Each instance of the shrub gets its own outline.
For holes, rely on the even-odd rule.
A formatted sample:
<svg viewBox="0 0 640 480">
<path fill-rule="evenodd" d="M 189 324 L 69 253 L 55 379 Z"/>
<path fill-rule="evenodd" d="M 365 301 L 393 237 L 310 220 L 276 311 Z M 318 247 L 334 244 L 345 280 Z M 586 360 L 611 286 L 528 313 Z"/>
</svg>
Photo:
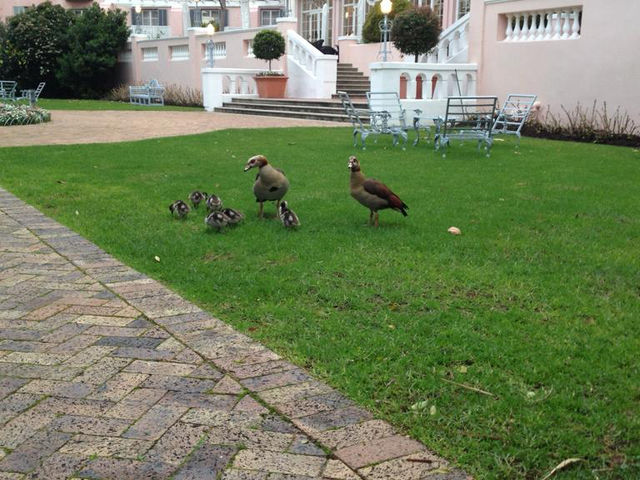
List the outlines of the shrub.
<svg viewBox="0 0 640 480">
<path fill-rule="evenodd" d="M 363 28 L 362 34 L 364 43 L 375 43 L 380 42 L 381 34 L 379 26 L 379 22 L 383 19 L 384 15 L 381 13 L 380 6 L 380 2 L 377 2 L 367 15 Z M 402 12 L 411 7 L 411 2 L 408 0 L 395 0 L 393 3 L 393 8 L 388 17 L 389 19 L 393 19 Z"/>
<path fill-rule="evenodd" d="M 84 10 L 83 14 L 78 17 L 70 28 L 66 37 L 69 48 L 60 58 L 56 77 L 73 95 L 83 98 L 98 98 L 103 95 L 113 86 L 115 80 L 114 76 L 118 53 L 125 45 L 129 34 L 129 30 L 126 24 L 126 14 L 119 10 L 103 10 L 96 2 L 89 8 Z"/>
<path fill-rule="evenodd" d="M 4 126 L 15 125 L 25 125 L 46 122 L 51 120 L 50 112 L 39 107 L 35 106 L 10 104 L 0 103 L 0 125 Z"/>
<path fill-rule="evenodd" d="M 418 8 L 411 8 L 400 13 L 394 18 L 391 34 L 391 39 L 398 50 L 407 55 L 414 55 L 414 60 L 417 64 L 419 55 L 428 53 L 438 44 L 441 31 L 440 20 L 428 6 Z"/>
<path fill-rule="evenodd" d="M 522 134 L 529 136 L 594 143 L 640 147 L 640 127 L 625 111 L 621 111 L 619 107 L 610 115 L 605 101 L 600 108 L 595 100 L 590 109 L 584 107 L 578 102 L 572 111 L 560 106 L 565 118 L 555 115 L 548 107 L 544 116 L 540 115 L 531 118 L 523 128 Z"/>
<path fill-rule="evenodd" d="M 275 30 L 262 30 L 256 34 L 253 40 L 253 52 L 256 58 L 268 61 L 268 68 L 270 76 L 274 74 L 271 70 L 271 61 L 279 58 L 285 53 L 285 39 L 279 31 Z"/>
<path fill-rule="evenodd" d="M 47 82 L 47 91 L 51 94 L 56 94 L 60 91 L 58 82 L 55 75 L 58 65 L 58 60 L 68 49 L 66 33 L 73 23 L 73 15 L 59 5 L 53 5 L 48 1 L 28 9 L 22 13 L 8 19 L 3 44 L 0 50 L 3 58 L 0 67 L 0 78 L 16 80 L 23 88 L 34 87 L 41 81 Z"/>
</svg>

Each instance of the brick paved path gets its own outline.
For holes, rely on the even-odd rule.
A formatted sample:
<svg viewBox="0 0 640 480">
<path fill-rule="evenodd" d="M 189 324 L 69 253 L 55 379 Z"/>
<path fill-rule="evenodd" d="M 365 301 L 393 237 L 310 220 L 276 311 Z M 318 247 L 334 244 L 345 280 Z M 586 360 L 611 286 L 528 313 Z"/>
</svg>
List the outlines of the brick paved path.
<svg viewBox="0 0 640 480">
<path fill-rule="evenodd" d="M 334 390 L 309 375 L 151 279 L 117 261 L 97 247 L 0 188 L 0 479 L 60 479 L 67 478 L 237 480 L 387 479 L 392 480 L 463 479 L 468 477 L 427 451 L 420 443 L 395 433 L 391 426 L 375 418 Z"/>
</svg>

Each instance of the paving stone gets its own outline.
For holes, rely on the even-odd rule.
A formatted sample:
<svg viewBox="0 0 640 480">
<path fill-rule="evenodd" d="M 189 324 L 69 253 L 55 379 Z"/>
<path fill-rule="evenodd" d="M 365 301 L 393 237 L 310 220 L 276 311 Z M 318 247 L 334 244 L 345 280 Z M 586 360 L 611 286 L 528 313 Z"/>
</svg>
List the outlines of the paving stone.
<svg viewBox="0 0 640 480">
<path fill-rule="evenodd" d="M 110 355 L 117 357 L 123 357 L 139 359 L 154 360 L 170 360 L 174 358 L 175 354 L 169 351 L 161 351 L 147 348 L 125 347 L 119 347 Z"/>
<path fill-rule="evenodd" d="M 238 394 L 242 393 L 245 389 L 240 384 L 229 376 L 225 376 L 216 384 L 213 390 L 214 393 Z"/>
<path fill-rule="evenodd" d="M 96 325 L 109 326 L 122 327 L 126 326 L 132 322 L 132 318 L 128 317 L 102 316 L 94 315 L 82 315 L 74 319 L 76 323 L 87 325 Z"/>
<path fill-rule="evenodd" d="M 189 424 L 181 422 L 177 422 L 169 428 L 155 444 L 152 450 L 149 451 L 146 458 L 150 460 L 158 461 L 174 465 L 180 465 L 192 451 L 204 438 L 208 430 L 208 427 Z"/>
<path fill-rule="evenodd" d="M 381 420 L 370 420 L 365 422 L 347 426 L 337 429 L 330 430 L 323 432 L 317 434 L 317 439 L 324 445 L 335 450 L 344 448 L 349 446 L 361 444 L 373 441 L 379 439 L 394 436 L 396 432 L 391 425 Z"/>
<path fill-rule="evenodd" d="M 185 349 L 185 345 L 174 338 L 170 337 L 162 341 L 156 348 L 158 350 L 165 350 L 170 351 L 177 354 L 178 353 Z"/>
<path fill-rule="evenodd" d="M 26 473 L 34 469 L 40 462 L 44 458 L 50 455 L 60 448 L 71 436 L 70 435 L 51 431 L 36 432 L 33 436 L 21 444 L 0 462 L 0 470 Z"/>
<path fill-rule="evenodd" d="M 421 480 L 423 479 L 436 480 L 438 472 L 444 474 L 453 473 L 455 476 L 455 471 L 448 466 L 447 462 L 428 452 L 424 451 L 419 453 L 414 454 L 381 463 L 358 470 L 358 473 L 367 480 L 394 480 L 398 479 L 409 480 Z M 409 458 L 413 459 L 422 460 L 417 462 L 408 460 Z"/>
<path fill-rule="evenodd" d="M 29 340 L 33 341 L 43 339 L 44 333 L 39 331 L 27 330 L 23 329 L 11 328 L 2 328 L 0 331 L 0 338 L 12 340 L 23 340 L 27 341 Z M 45 341 L 44 339 L 41 341 Z"/>
<path fill-rule="evenodd" d="M 90 397 L 91 399 L 118 401 L 125 397 L 132 390 L 140 385 L 147 379 L 148 375 L 124 372 L 120 372 L 112 377 L 111 379 L 104 384 L 98 387 Z"/>
<path fill-rule="evenodd" d="M 283 415 L 295 418 L 307 416 L 322 412 L 353 406 L 355 404 L 338 392 L 331 392 L 331 393 L 300 399 L 286 403 L 281 403 L 277 404 L 277 408 Z"/>
<path fill-rule="evenodd" d="M 145 462 L 125 459 L 107 458 L 98 458 L 88 462 L 88 464 L 77 474 L 81 478 L 85 478 L 98 480 L 106 479 L 129 480 L 159 480 L 168 479 L 172 474 L 173 466 L 157 462 Z"/>
<path fill-rule="evenodd" d="M 329 459 L 323 473 L 323 478 L 335 480 L 359 480 L 362 478 L 342 462 L 338 460 Z"/>
<path fill-rule="evenodd" d="M 143 335 L 145 337 L 153 338 L 157 340 L 158 339 L 162 340 L 171 338 L 170 334 L 164 330 L 158 327 L 147 330 Z"/>
<path fill-rule="evenodd" d="M 118 336 L 113 336 L 109 337 L 103 337 L 96 342 L 96 345 L 108 346 L 127 347 L 151 349 L 155 349 L 162 341 L 162 339 L 142 337 Z"/>
<path fill-rule="evenodd" d="M 174 360 L 177 362 L 187 363 L 191 363 L 197 365 L 203 364 L 203 360 L 201 356 L 189 348 L 186 348 L 181 351 L 175 355 Z"/>
<path fill-rule="evenodd" d="M 258 427 L 261 421 L 260 415 L 249 412 L 231 412 L 217 411 L 199 408 L 193 408 L 186 413 L 181 420 L 184 422 L 215 427 L 242 428 L 247 428 Z"/>
<path fill-rule="evenodd" d="M 81 434 L 75 436 L 64 445 L 59 451 L 60 453 L 73 455 L 83 457 L 97 456 L 102 457 L 115 457 L 135 459 L 144 455 L 152 447 L 152 442 L 143 440 L 120 438 L 112 436 L 98 436 Z"/>
<path fill-rule="evenodd" d="M 45 399 L 35 407 L 38 411 L 52 413 L 58 415 L 95 416 L 96 417 L 103 416 L 114 404 L 113 402 L 101 400 L 77 399 L 50 397 Z"/>
<path fill-rule="evenodd" d="M 267 473 L 265 472 L 251 471 L 231 469 L 227 469 L 222 476 L 221 480 L 266 480 Z"/>
<path fill-rule="evenodd" d="M 74 476 L 73 474 L 86 463 L 87 459 L 67 454 L 55 453 L 44 460 L 42 464 L 34 471 L 26 477 L 30 480 L 66 480 Z"/>
<path fill-rule="evenodd" d="M 34 341 L 12 340 L 4 340 L 0 342 L 0 350 L 22 352 L 44 352 L 50 349 L 52 345 L 46 343 Z"/>
<path fill-rule="evenodd" d="M 0 378 L 0 398 L 3 398 L 17 390 L 29 381 L 25 379 L 15 378 L 10 378 L 6 377 L 4 378 Z"/>
<path fill-rule="evenodd" d="M 193 371 L 189 375 L 190 377 L 203 378 L 215 380 L 220 380 L 224 375 L 220 372 L 209 365 L 205 364 L 199 366 Z"/>
<path fill-rule="evenodd" d="M 152 388 L 194 393 L 200 393 L 212 390 L 216 385 L 214 381 L 203 379 L 187 378 L 175 376 L 161 375 L 150 375 L 149 377 L 142 386 L 146 388 Z"/>
<path fill-rule="evenodd" d="M 276 432 L 264 431 L 251 428 L 245 428 L 227 425 L 216 427 L 210 429 L 208 437 L 208 442 L 215 445 L 232 445 L 241 446 L 252 449 L 258 449 L 268 451 L 282 452 L 287 450 L 294 440 L 294 435 L 290 434 Z"/>
<path fill-rule="evenodd" d="M 296 369 L 296 366 L 283 360 L 271 360 L 269 361 L 246 365 L 233 365 L 227 366 L 227 370 L 233 373 L 234 376 L 240 379 L 244 379 L 253 377 L 257 377 Z"/>
<path fill-rule="evenodd" d="M 251 391 L 261 391 L 293 384 L 297 384 L 308 381 L 313 379 L 306 372 L 300 369 L 296 369 L 277 373 L 270 374 L 259 377 L 254 377 L 245 379 L 240 382 L 242 385 Z"/>
<path fill-rule="evenodd" d="M 180 418 L 188 409 L 186 407 L 171 405 L 161 405 L 159 404 L 154 406 L 133 425 L 130 429 L 125 432 L 122 436 L 126 438 L 136 438 L 146 440 L 156 440 L 162 436 L 166 430 Z"/>
<path fill-rule="evenodd" d="M 26 478 L 25 475 L 17 473 L 4 472 L 0 472 L 0 480 L 21 480 Z"/>
<path fill-rule="evenodd" d="M 196 369 L 196 366 L 187 364 L 168 362 L 147 361 L 139 360 L 135 360 L 125 368 L 125 371 L 132 372 L 145 373 L 159 375 L 187 376 Z"/>
<path fill-rule="evenodd" d="M 143 316 L 138 316 L 132 321 L 128 324 L 127 325 L 128 328 L 140 328 L 145 329 L 145 330 L 153 327 L 153 324 L 147 319 Z"/>
<path fill-rule="evenodd" d="M 30 394 L 14 393 L 0 401 L 0 424 L 4 424 L 12 418 L 41 400 L 44 396 Z"/>
<path fill-rule="evenodd" d="M 33 380 L 20 389 L 21 394 L 22 393 L 44 394 L 72 398 L 84 398 L 90 393 L 91 393 L 94 387 L 88 384 L 76 382 L 49 380 Z"/>
<path fill-rule="evenodd" d="M 179 471 L 175 475 L 174 480 L 216 480 L 223 471 L 235 453 L 236 449 L 224 446 L 214 446 L 205 444 L 194 453 Z"/>
<path fill-rule="evenodd" d="M 141 335 L 148 329 L 144 328 L 116 327 L 95 325 L 97 326 L 90 326 L 86 332 L 89 335 L 110 336 L 127 337 L 136 337 Z M 83 327 L 87 327 L 86 325 Z"/>
<path fill-rule="evenodd" d="M 305 417 L 294 419 L 293 423 L 305 431 L 308 429 L 320 432 L 353 424 L 359 423 L 372 417 L 370 413 L 358 407 L 349 407 L 320 413 Z"/>
<path fill-rule="evenodd" d="M 68 358 L 68 355 L 43 353 L 21 352 L 14 352 L 6 356 L 0 358 L 0 362 L 22 363 L 40 365 L 56 365 Z"/>
<path fill-rule="evenodd" d="M 315 381 L 311 381 L 305 383 L 277 388 L 262 392 L 258 395 L 266 402 L 272 404 L 283 404 L 298 400 L 303 398 L 332 392 L 333 391 L 328 385 Z"/>
<path fill-rule="evenodd" d="M 53 380 L 71 380 L 83 371 L 81 367 L 53 366 L 34 365 L 24 364 L 6 364 L 0 363 L 0 370 L 5 374 L 9 374 L 16 377 L 38 379 L 45 378 Z M 7 370 L 3 369 L 8 366 Z"/>
<path fill-rule="evenodd" d="M 365 466 L 386 461 L 395 458 L 423 451 L 425 448 L 422 444 L 408 437 L 398 435 L 374 440 L 367 443 L 345 447 L 334 452 L 337 458 L 341 460 L 350 467 L 356 470 Z"/>
<path fill-rule="evenodd" d="M 267 475 L 267 480 L 323 480 L 319 477 L 312 477 L 304 475 L 296 475 L 277 473 L 271 473 Z"/>
<path fill-rule="evenodd" d="M 61 305 L 54 304 L 50 305 L 47 305 L 31 312 L 23 317 L 28 320 L 34 320 L 38 321 L 46 319 L 66 309 L 68 307 L 65 305 Z"/>
<path fill-rule="evenodd" d="M 50 425 L 51 429 L 69 433 L 83 433 L 88 435 L 109 436 L 118 436 L 130 426 L 130 422 L 126 420 L 111 418 L 98 418 L 86 416 L 69 415 L 65 415 L 53 421 Z"/>
<path fill-rule="evenodd" d="M 273 414 L 265 416 L 260 426 L 262 430 L 274 431 L 284 433 L 301 433 L 301 431 L 291 423 L 287 421 L 281 417 Z"/>
<path fill-rule="evenodd" d="M 270 411 L 248 395 L 244 395 L 234 408 L 234 411 L 249 412 L 259 414 L 266 414 Z"/>
<path fill-rule="evenodd" d="M 290 453 L 319 456 L 326 456 L 325 452 L 318 446 L 309 440 L 305 435 L 297 435 L 294 440 L 286 451 Z"/>
<path fill-rule="evenodd" d="M 103 384 L 111 378 L 130 363 L 130 359 L 107 357 L 103 357 L 98 360 L 92 365 L 84 370 L 80 375 L 74 378 L 74 381 L 98 385 Z"/>
<path fill-rule="evenodd" d="M 165 326 L 165 327 L 173 325 L 201 320 L 205 320 L 211 318 L 210 314 L 201 310 L 195 312 L 164 317 L 160 317 L 154 320 L 159 324 Z"/>
<path fill-rule="evenodd" d="M 238 401 L 237 397 L 232 395 L 225 395 L 201 393 L 190 393 L 186 392 L 168 391 L 159 403 L 163 404 L 176 405 L 192 408 L 200 408 L 208 410 L 213 410 L 228 411 L 232 410 Z"/>
<path fill-rule="evenodd" d="M 56 346 L 51 346 L 49 353 L 75 353 L 80 351 L 93 344 L 101 338 L 99 336 L 81 334 L 66 341 Z"/>
<path fill-rule="evenodd" d="M 233 462 L 233 467 L 239 469 L 254 470 L 297 475 L 304 475 L 314 477 L 319 476 L 324 466 L 325 462 L 324 458 L 310 456 L 271 452 L 260 450 L 255 450 L 248 449 L 239 451 Z"/>
<path fill-rule="evenodd" d="M 161 390 L 140 388 L 134 390 L 125 397 L 103 415 L 109 417 L 134 420 L 142 416 L 146 412 L 167 393 L 166 390 Z"/>
<path fill-rule="evenodd" d="M 91 346 L 74 355 L 65 362 L 65 365 L 70 366 L 88 367 L 115 350 L 118 347 L 108 346 Z"/>
</svg>

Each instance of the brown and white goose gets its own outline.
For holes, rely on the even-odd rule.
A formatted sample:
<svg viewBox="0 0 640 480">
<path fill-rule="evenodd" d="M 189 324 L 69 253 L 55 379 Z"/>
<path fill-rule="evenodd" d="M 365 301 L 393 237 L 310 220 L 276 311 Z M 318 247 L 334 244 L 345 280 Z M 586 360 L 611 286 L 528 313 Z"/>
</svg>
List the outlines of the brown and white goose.
<svg viewBox="0 0 640 480">
<path fill-rule="evenodd" d="M 384 209 L 390 208 L 399 212 L 406 216 L 408 207 L 404 202 L 383 183 L 374 179 L 366 178 L 362 172 L 358 161 L 354 155 L 349 158 L 348 167 L 351 171 L 350 180 L 350 186 L 351 196 L 370 210 L 369 224 L 374 220 L 375 227 L 378 227 L 378 211 Z"/>
<path fill-rule="evenodd" d="M 253 186 L 253 190 L 256 200 L 260 204 L 258 216 L 262 219 L 263 213 L 263 203 L 266 201 L 276 201 L 276 207 L 278 207 L 281 200 L 287 192 L 289 188 L 289 182 L 282 170 L 271 166 L 263 155 L 257 155 L 250 158 L 247 162 L 244 168 L 245 172 L 253 168 L 260 168 Z"/>
<path fill-rule="evenodd" d="M 169 209 L 171 213 L 174 217 L 182 219 L 189 213 L 190 209 L 188 205 L 182 200 L 178 200 L 169 205 Z"/>
</svg>

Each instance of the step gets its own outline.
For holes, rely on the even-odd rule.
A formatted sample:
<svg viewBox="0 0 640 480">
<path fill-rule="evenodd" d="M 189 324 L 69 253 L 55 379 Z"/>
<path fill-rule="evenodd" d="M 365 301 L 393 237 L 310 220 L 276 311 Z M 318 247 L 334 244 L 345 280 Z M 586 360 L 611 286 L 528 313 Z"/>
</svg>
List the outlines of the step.
<svg viewBox="0 0 640 480">
<path fill-rule="evenodd" d="M 303 105 L 287 104 L 289 105 L 267 103 L 234 101 L 232 102 L 226 102 L 221 106 L 231 108 L 240 108 L 264 110 L 277 110 L 295 112 L 302 112 L 329 114 L 335 114 L 337 115 L 344 114 L 344 110 L 340 104 L 335 104 L 335 106 L 315 106 L 311 109 L 309 106 Z"/>
<path fill-rule="evenodd" d="M 347 88 L 351 87 L 364 88 L 369 88 L 370 82 L 360 81 L 347 81 L 339 79 L 337 81 L 337 88 L 341 88 L 343 87 Z"/>
<path fill-rule="evenodd" d="M 259 97 L 249 98 L 232 98 L 231 103 L 240 103 L 280 106 L 284 108 L 292 105 L 312 108 L 316 107 L 321 108 L 342 108 L 341 102 L 336 94 L 332 99 L 293 99 L 291 98 L 279 99 L 257 98 Z M 357 108 L 366 108 L 367 104 L 366 99 L 362 99 L 361 103 L 354 102 L 354 106 Z"/>
<path fill-rule="evenodd" d="M 273 110 L 251 109 L 224 107 L 218 107 L 213 110 L 216 112 L 254 115 L 283 117 L 294 118 L 299 118 L 315 120 L 330 121 L 342 122 L 346 123 L 350 121 L 344 114 L 339 115 L 335 114 L 316 114 L 309 112 L 293 112 L 286 110 Z"/>
</svg>

